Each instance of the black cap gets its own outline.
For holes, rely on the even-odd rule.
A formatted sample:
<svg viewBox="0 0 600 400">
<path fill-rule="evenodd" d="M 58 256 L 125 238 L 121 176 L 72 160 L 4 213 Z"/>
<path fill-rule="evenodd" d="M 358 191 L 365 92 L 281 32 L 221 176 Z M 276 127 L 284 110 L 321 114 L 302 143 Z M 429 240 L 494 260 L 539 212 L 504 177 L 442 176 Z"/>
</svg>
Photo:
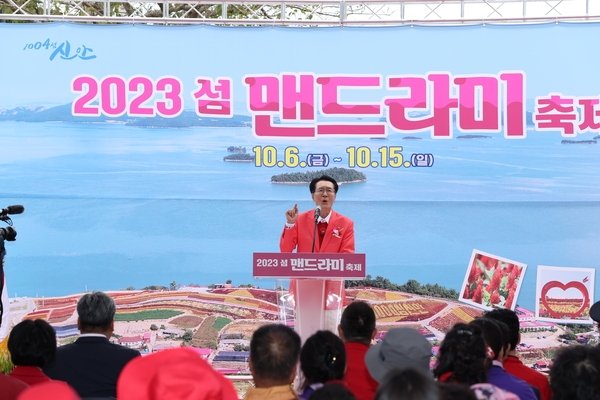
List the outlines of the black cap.
<svg viewBox="0 0 600 400">
<path fill-rule="evenodd" d="M 590 311 L 590 317 L 596 322 L 600 322 L 600 301 L 598 301 L 591 306 Z"/>
</svg>

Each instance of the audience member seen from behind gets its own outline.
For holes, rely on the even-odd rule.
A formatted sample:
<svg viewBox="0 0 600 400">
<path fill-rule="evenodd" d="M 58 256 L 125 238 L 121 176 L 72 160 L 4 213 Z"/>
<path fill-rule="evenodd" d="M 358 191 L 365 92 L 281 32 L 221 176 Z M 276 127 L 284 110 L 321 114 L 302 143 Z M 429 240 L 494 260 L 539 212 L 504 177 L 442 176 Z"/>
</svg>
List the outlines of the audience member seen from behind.
<svg viewBox="0 0 600 400">
<path fill-rule="evenodd" d="M 139 357 L 129 362 L 123 370 L 119 378 L 117 388 L 118 400 L 126 400 L 174 399 L 181 400 L 238 400 L 238 395 L 230 380 L 215 370 L 192 349 L 187 347 L 161 351 L 144 357 Z"/>
<path fill-rule="evenodd" d="M 487 382 L 486 369 L 486 344 L 481 329 L 477 326 L 460 323 L 453 326 L 451 330 L 447 333 L 438 351 L 438 359 L 437 364 L 433 372 L 438 381 L 443 382 L 466 384 L 472 389 L 479 400 L 492 399 L 519 400 L 517 396 L 510 392 L 506 392 Z"/>
<path fill-rule="evenodd" d="M 56 334 L 53 328 L 46 321 L 39 319 L 34 320 L 25 320 L 16 325 L 11 331 L 8 340 L 8 349 L 15 368 L 10 374 L 11 377 L 21 380 L 31 386 L 52 380 L 41 370 L 53 362 L 55 358 L 57 347 Z"/>
<path fill-rule="evenodd" d="M 298 398 L 291 386 L 295 376 L 301 345 L 301 340 L 299 336 L 293 329 L 281 324 L 270 324 L 261 327 L 253 333 L 250 344 L 250 354 L 249 367 L 254 380 L 255 387 L 249 389 L 244 397 L 245 400 L 260 400 L 265 399 L 290 400 Z"/>
<path fill-rule="evenodd" d="M 16 400 L 22 392 L 26 390 L 29 386 L 24 382 L 6 375 L 0 372 L 0 400 Z"/>
<path fill-rule="evenodd" d="M 364 360 L 367 352 L 377 332 L 376 325 L 376 317 L 374 312 L 370 305 L 365 302 L 355 301 L 346 307 L 342 314 L 338 330 L 339 337 L 343 340 L 346 352 L 347 364 L 347 368 L 344 377 L 348 387 L 357 398 L 359 400 L 372 400 L 378 387 L 378 383 L 370 374 Z"/>
<path fill-rule="evenodd" d="M 382 341 L 369 349 L 365 357 L 365 362 L 370 373 L 373 378 L 380 383 L 387 372 L 394 368 L 399 368 L 414 367 L 428 373 L 431 356 L 431 345 L 427 339 L 423 337 L 419 331 L 411 328 L 392 328 L 387 333 Z"/>
<path fill-rule="evenodd" d="M 354 395 L 349 389 L 346 385 L 338 383 L 327 383 L 322 387 L 313 392 L 309 398 L 309 400 L 358 400 Z"/>
<path fill-rule="evenodd" d="M 550 382 L 553 393 L 553 400 L 600 400 L 600 348 L 597 347 L 576 345 L 562 348 L 558 351 L 553 365 L 550 370 Z"/>
<path fill-rule="evenodd" d="M 77 306 L 78 317 L 77 324 L 81 334 L 75 342 L 58 348 L 55 363 L 43 371 L 52 379 L 64 381 L 73 387 L 81 397 L 115 397 L 118 377 L 125 365 L 131 360 L 140 355 L 138 351 L 108 342 L 114 330 L 114 317 L 117 310 L 113 299 L 103 292 L 95 291 L 84 295 L 79 300 Z"/>
<path fill-rule="evenodd" d="M 509 309 L 505 309 L 497 308 L 485 313 L 483 317 L 502 322 L 507 326 L 509 331 L 508 342 L 510 347 L 506 358 L 503 363 L 504 368 L 508 373 L 521 379 L 539 390 L 541 400 L 551 400 L 552 394 L 547 376 L 523 364 L 517 355 L 516 348 L 517 344 L 521 342 L 520 325 L 518 317 L 516 313 Z"/>
<path fill-rule="evenodd" d="M 538 400 L 531 386 L 524 381 L 508 373 L 504 370 L 503 363 L 508 354 L 509 345 L 508 342 L 508 335 L 509 331 L 505 324 L 488 318 L 478 318 L 470 322 L 471 325 L 478 326 L 482 331 L 487 347 L 487 356 L 491 360 L 491 364 L 487 372 L 487 378 L 488 382 L 506 391 L 510 391 L 516 395 L 522 400 Z"/>
<path fill-rule="evenodd" d="M 478 400 L 473 390 L 468 386 L 464 384 L 443 382 L 437 382 L 440 394 L 440 400 Z"/>
<path fill-rule="evenodd" d="M 27 388 L 18 398 L 18 400 L 81 400 L 81 397 L 67 383 L 60 381 L 56 381 L 50 380 Z M 86 400 L 94 400 L 93 398 L 89 398 Z M 1 395 L 0 394 L 0 399 L 3 399 Z"/>
<path fill-rule="evenodd" d="M 344 344 L 340 338 L 330 331 L 321 330 L 310 336 L 301 348 L 300 359 L 300 367 L 304 376 L 304 380 L 299 398 L 304 400 L 308 399 L 313 392 L 321 387 L 327 382 L 336 381 L 341 384 L 346 368 L 346 357 Z"/>
<path fill-rule="evenodd" d="M 439 400 L 439 390 L 437 385 L 430 373 L 411 367 L 402 369 L 396 368 L 388 371 L 380 384 L 376 393 L 375 400 Z"/>
</svg>

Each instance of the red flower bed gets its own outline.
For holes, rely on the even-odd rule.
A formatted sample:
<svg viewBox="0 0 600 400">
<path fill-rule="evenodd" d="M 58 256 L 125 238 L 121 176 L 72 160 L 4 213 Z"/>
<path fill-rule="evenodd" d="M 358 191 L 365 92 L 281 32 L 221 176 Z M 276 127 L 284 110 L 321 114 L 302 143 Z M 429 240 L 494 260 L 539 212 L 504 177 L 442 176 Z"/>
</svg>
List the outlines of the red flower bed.
<svg viewBox="0 0 600 400">
<path fill-rule="evenodd" d="M 48 316 L 51 312 L 48 310 L 37 310 L 39 311 L 34 311 L 27 314 L 23 319 L 24 320 L 29 320 L 42 319 L 47 321 L 48 320 Z"/>
<path fill-rule="evenodd" d="M 53 309 L 50 313 L 48 321 L 50 323 L 56 323 L 63 322 L 70 318 L 73 314 L 76 309 L 75 305 L 70 307 Z"/>
<path fill-rule="evenodd" d="M 249 292 L 256 298 L 270 303 L 277 304 L 277 293 L 273 291 L 270 291 L 258 289 L 248 289 Z"/>
</svg>

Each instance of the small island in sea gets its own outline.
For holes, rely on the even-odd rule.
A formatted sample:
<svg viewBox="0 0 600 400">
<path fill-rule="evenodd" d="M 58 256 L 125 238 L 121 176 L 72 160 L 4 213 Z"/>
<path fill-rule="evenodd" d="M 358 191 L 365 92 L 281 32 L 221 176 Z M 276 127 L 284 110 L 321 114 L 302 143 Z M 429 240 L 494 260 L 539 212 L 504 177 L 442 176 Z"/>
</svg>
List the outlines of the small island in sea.
<svg viewBox="0 0 600 400">
<path fill-rule="evenodd" d="M 247 153 L 234 153 L 236 154 L 231 154 L 223 158 L 223 161 L 228 162 L 244 162 L 249 163 L 254 162 L 255 158 L 255 156 Z"/>
<path fill-rule="evenodd" d="M 229 146 L 227 149 L 228 152 L 233 153 L 246 153 L 246 148 L 242 146 Z"/>
<path fill-rule="evenodd" d="M 335 179 L 339 184 L 364 182 L 368 179 L 364 173 L 351 169 L 335 167 L 327 169 L 315 171 L 298 172 L 273 175 L 271 178 L 271 183 L 278 184 L 308 184 L 312 179 L 317 178 L 323 175 L 328 175 Z"/>
<path fill-rule="evenodd" d="M 402 140 L 423 140 L 423 138 L 419 137 L 409 136 L 405 136 L 407 137 L 403 137 Z"/>
<path fill-rule="evenodd" d="M 479 139 L 488 138 L 492 138 L 491 136 L 481 135 L 460 135 L 462 136 L 457 136 L 456 139 Z"/>
<path fill-rule="evenodd" d="M 563 140 L 562 139 L 561 144 L 597 144 L 597 141 L 595 140 Z"/>
</svg>

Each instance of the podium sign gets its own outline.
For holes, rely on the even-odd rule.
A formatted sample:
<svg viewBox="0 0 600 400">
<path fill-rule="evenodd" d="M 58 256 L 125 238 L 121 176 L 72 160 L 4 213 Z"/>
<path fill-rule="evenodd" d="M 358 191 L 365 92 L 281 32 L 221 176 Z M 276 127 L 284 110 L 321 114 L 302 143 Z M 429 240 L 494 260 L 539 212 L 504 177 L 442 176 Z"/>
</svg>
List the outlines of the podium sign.
<svg viewBox="0 0 600 400">
<path fill-rule="evenodd" d="M 253 278 L 311 278 L 360 280 L 366 278 L 366 258 L 365 254 L 348 253 L 253 253 Z"/>
</svg>

